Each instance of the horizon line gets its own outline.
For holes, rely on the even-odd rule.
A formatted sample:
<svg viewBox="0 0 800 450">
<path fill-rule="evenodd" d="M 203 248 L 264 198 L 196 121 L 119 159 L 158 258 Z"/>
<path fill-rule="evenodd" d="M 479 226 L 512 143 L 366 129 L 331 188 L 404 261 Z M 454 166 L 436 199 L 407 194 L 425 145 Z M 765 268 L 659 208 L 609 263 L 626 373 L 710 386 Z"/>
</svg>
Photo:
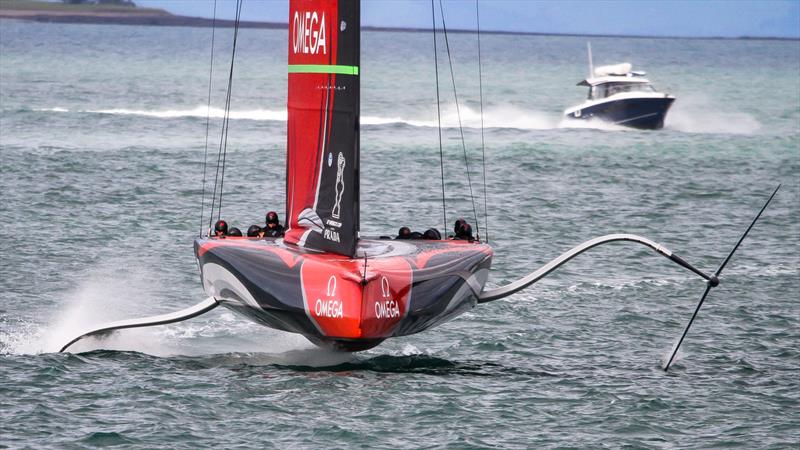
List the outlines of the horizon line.
<svg viewBox="0 0 800 450">
<path fill-rule="evenodd" d="M 17 17 L 0 15 L 0 19 L 28 21 L 43 23 L 60 23 L 122 25 L 171 26 L 196 27 L 216 27 L 229 28 L 235 26 L 235 20 L 227 19 L 215 19 L 204 17 L 177 15 L 164 11 L 166 14 L 162 16 L 129 16 L 124 14 L 111 17 L 107 16 L 99 17 L 92 14 L 77 14 L 66 16 L 52 16 L 44 12 L 25 17 Z M 670 39 L 705 40 L 760 40 L 783 41 L 800 41 L 800 36 L 795 37 L 783 36 L 700 36 L 678 35 L 652 35 L 640 34 L 560 32 L 517 31 L 507 30 L 481 30 L 457 28 L 447 30 L 451 33 L 464 34 L 479 34 L 534 36 L 585 37 L 594 38 Z M 431 28 L 367 25 L 361 25 L 361 31 L 426 33 L 431 32 Z M 239 26 L 243 28 L 278 29 L 285 29 L 289 26 L 288 22 L 246 21 L 240 21 Z M 169 19 L 161 23 L 152 20 L 160 18 Z M 443 30 L 437 26 L 436 31 Z"/>
<path fill-rule="evenodd" d="M 703 36 L 669 35 L 621 34 L 549 32 L 499 30 L 481 30 L 480 34 L 517 35 L 544 36 L 587 37 L 635 38 L 668 39 L 728 40 L 773 40 L 800 41 L 800 35 L 795 37 L 781 36 Z M 370 25 L 365 25 L 361 24 L 361 31 L 394 32 L 430 32 L 431 28 Z M 288 28 L 288 22 L 240 21 L 240 27 L 273 29 Z M 205 17 L 176 15 L 168 13 L 172 16 L 203 21 L 216 22 L 216 26 L 234 27 L 235 21 L 230 19 L 214 19 Z M 463 34 L 478 34 L 478 30 L 458 28 L 459 29 L 448 29 L 448 32 Z M 211 26 L 210 25 L 196 25 L 198 26 Z M 441 27 L 436 29 L 441 32 Z"/>
</svg>

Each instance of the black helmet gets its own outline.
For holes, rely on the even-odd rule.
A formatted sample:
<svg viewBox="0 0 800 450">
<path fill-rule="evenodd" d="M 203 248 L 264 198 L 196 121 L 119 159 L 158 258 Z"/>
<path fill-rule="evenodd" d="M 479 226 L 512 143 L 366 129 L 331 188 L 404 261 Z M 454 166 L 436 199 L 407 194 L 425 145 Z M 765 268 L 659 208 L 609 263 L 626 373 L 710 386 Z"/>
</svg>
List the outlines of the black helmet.
<svg viewBox="0 0 800 450">
<path fill-rule="evenodd" d="M 214 224 L 214 229 L 216 233 L 220 233 L 224 235 L 228 234 L 228 223 L 223 220 L 219 220 Z"/>
<path fill-rule="evenodd" d="M 423 235 L 423 238 L 429 240 L 441 240 L 441 235 L 438 230 L 434 228 L 429 228 L 431 229 L 426 230 Z"/>
<path fill-rule="evenodd" d="M 265 222 L 268 224 L 272 223 L 276 224 L 280 223 L 279 222 L 278 214 L 274 211 L 269 211 L 266 215 Z"/>
<path fill-rule="evenodd" d="M 230 229 L 228 233 L 229 236 L 236 236 L 241 237 L 242 235 L 242 234 L 241 230 L 236 227 L 234 227 Z"/>
<path fill-rule="evenodd" d="M 453 230 L 455 235 L 459 235 L 461 229 L 467 222 L 462 218 L 458 218 L 460 219 L 457 219 L 454 225 L 454 229 Z"/>
<path fill-rule="evenodd" d="M 410 235 L 411 235 L 411 231 L 408 227 L 404 226 L 399 229 L 397 238 L 400 239 L 409 239 Z"/>
<path fill-rule="evenodd" d="M 259 232 L 261 231 L 261 227 L 257 225 L 252 225 L 248 228 L 247 235 L 249 237 L 258 237 Z"/>
</svg>

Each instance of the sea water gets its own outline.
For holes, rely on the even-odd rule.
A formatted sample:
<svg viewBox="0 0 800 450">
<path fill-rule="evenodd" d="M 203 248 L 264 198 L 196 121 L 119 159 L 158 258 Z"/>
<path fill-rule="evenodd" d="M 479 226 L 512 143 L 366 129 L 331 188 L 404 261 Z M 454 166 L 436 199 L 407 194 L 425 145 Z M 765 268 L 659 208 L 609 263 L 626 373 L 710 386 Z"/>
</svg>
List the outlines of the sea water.
<svg viewBox="0 0 800 450">
<path fill-rule="evenodd" d="M 421 231 L 465 217 L 496 250 L 489 285 L 498 286 L 521 277 L 580 242 L 606 233 L 631 232 L 657 240 L 706 272 L 715 270 L 777 183 L 784 186 L 724 272 L 720 286 L 710 294 L 668 375 L 659 366 L 706 287 L 701 279 L 644 248 L 614 243 L 580 256 L 538 284 L 510 298 L 477 307 L 460 318 L 422 334 L 389 340 L 373 350 L 351 355 L 318 350 L 300 336 L 264 329 L 221 309 L 180 324 L 122 332 L 78 343 L 71 354 L 54 353 L 72 335 L 101 322 L 176 311 L 205 299 L 191 247 L 202 227 L 203 176 L 214 178 L 230 59 L 231 29 L 216 30 L 210 109 L 208 108 L 211 29 L 42 24 L 2 21 L 0 25 L 0 218 L 2 224 L 0 294 L 0 446 L 33 448 L 122 444 L 137 447 L 558 447 L 793 447 L 800 435 L 800 41 L 591 38 L 597 64 L 630 61 L 660 89 L 678 97 L 662 131 L 637 131 L 606 125 L 563 122 L 562 110 L 585 99 L 585 38 L 482 34 L 483 105 L 478 90 L 477 35 L 449 35 L 459 106 L 455 108 L 448 58 L 438 37 L 443 157 L 440 161 L 433 40 L 431 33 L 362 32 L 361 228 L 364 234 L 391 234 L 404 225 Z M 286 119 L 286 31 L 241 29 L 234 71 L 222 216 L 241 229 L 262 221 L 267 210 L 284 211 Z M 447 222 L 443 221 L 440 163 L 444 168 Z M 463 127 L 470 172 L 467 178 L 459 122 Z"/>
</svg>

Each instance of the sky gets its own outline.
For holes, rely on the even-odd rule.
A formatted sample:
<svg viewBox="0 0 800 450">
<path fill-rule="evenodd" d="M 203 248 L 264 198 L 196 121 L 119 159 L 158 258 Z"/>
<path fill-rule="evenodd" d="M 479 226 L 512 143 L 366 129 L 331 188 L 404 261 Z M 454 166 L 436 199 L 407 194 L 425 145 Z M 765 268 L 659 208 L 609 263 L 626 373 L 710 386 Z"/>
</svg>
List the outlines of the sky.
<svg viewBox="0 0 800 450">
<path fill-rule="evenodd" d="M 480 0 L 481 30 L 535 32 L 540 33 L 632 35 L 698 37 L 767 37 L 800 38 L 800 0 L 665 0 Z M 362 0 L 362 25 L 410 28 L 430 28 L 430 0 Z M 244 0 L 241 20 L 287 22 L 288 12 L 288 0 Z M 214 0 L 134 0 L 138 6 L 162 8 L 174 14 L 209 18 L 213 16 Z M 443 0 L 447 28 L 475 29 L 475 0 Z M 235 0 L 217 0 L 217 18 L 233 19 Z"/>
</svg>

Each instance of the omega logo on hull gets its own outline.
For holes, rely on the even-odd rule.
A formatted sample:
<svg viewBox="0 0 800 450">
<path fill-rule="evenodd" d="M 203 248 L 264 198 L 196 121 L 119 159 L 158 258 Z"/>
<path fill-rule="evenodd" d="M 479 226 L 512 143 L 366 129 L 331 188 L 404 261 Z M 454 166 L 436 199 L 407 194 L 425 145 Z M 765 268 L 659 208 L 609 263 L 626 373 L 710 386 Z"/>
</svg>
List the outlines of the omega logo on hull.
<svg viewBox="0 0 800 450">
<path fill-rule="evenodd" d="M 382 300 L 376 301 L 374 309 L 376 318 L 380 319 L 387 318 L 396 318 L 400 316 L 399 303 L 391 298 L 391 293 L 389 287 L 389 280 L 384 276 L 381 280 Z"/>
<path fill-rule="evenodd" d="M 292 48 L 294 53 L 313 54 L 327 54 L 327 41 L 326 36 L 325 15 L 323 11 L 321 19 L 316 11 L 310 12 L 295 11 L 293 19 L 292 38 Z"/>
<path fill-rule="evenodd" d="M 327 299 L 323 300 L 318 298 L 315 303 L 315 313 L 317 317 L 339 318 L 343 318 L 343 302 L 339 299 L 335 299 L 336 283 L 336 278 L 333 274 L 329 279 L 326 292 Z"/>
</svg>

